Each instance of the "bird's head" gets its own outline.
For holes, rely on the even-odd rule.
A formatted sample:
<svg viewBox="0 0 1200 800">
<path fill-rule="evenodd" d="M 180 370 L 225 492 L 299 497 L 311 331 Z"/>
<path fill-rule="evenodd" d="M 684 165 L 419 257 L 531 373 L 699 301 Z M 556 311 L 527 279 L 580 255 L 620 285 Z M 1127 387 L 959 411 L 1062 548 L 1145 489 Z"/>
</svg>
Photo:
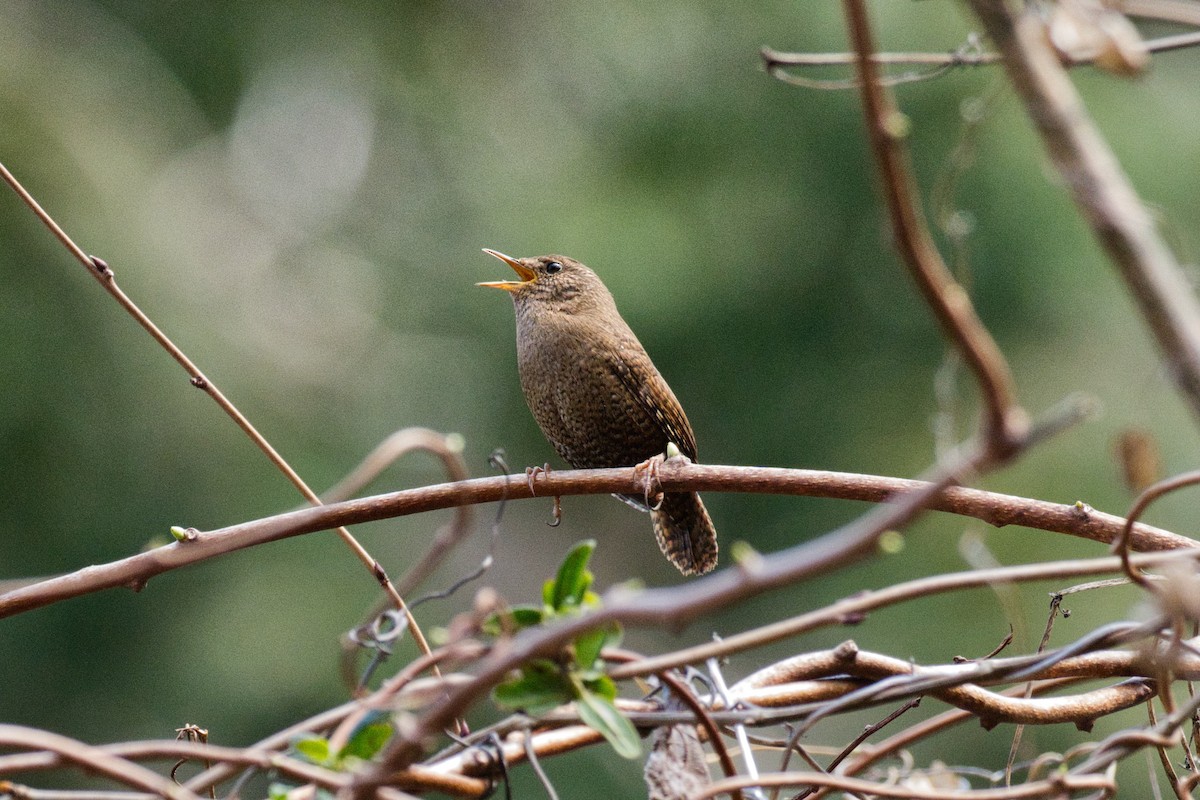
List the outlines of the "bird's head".
<svg viewBox="0 0 1200 800">
<path fill-rule="evenodd" d="M 567 256 L 548 255 L 518 259 L 484 247 L 485 252 L 508 264 L 517 274 L 518 280 L 482 282 L 476 285 L 501 289 L 511 294 L 518 308 L 532 304 L 570 314 L 579 314 L 591 310 L 606 310 L 613 306 L 611 295 L 595 273 L 583 264 Z"/>
</svg>

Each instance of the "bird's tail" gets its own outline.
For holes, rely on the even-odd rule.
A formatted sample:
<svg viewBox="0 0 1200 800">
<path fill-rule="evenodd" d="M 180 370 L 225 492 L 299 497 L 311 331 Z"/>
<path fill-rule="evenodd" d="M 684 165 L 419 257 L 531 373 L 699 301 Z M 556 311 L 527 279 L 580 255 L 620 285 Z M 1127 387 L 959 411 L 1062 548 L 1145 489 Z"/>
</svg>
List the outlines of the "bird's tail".
<svg viewBox="0 0 1200 800">
<path fill-rule="evenodd" d="M 717 564 L 718 550 L 715 528 L 707 511 L 698 494 L 693 493 L 669 493 L 664 496 L 660 507 L 652 511 L 653 524 L 658 543 L 663 553 L 684 575 L 703 574 L 712 570 Z"/>
</svg>

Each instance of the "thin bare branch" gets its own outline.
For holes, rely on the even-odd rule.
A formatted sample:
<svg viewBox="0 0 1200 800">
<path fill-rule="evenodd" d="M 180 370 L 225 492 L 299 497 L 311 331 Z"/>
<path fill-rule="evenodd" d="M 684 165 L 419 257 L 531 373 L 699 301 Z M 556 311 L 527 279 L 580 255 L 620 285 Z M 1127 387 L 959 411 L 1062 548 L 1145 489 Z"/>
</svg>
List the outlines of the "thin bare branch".
<svg viewBox="0 0 1200 800">
<path fill-rule="evenodd" d="M 609 672 L 614 679 L 654 673 L 660 670 L 699 662 L 714 656 L 723 656 L 760 646 L 825 626 L 862 623 L 868 612 L 905 601 L 970 587 L 983 587 L 999 582 L 1033 581 L 1114 572 L 1121 568 L 1120 558 L 1045 562 L 932 576 L 889 586 L 879 590 L 863 591 L 825 607 L 723 638 L 719 641 L 681 649 L 665 655 L 648 657 L 641 661 L 615 667 Z M 1164 563 L 1153 557 L 1135 557 L 1135 564 Z M 1194 548 L 1179 554 L 1187 558 L 1200 557 L 1200 553 L 1190 555 Z"/>
<path fill-rule="evenodd" d="M 186 372 L 193 386 L 202 390 L 225 412 L 313 507 L 322 505 L 319 497 L 249 420 L 199 368 L 141 309 L 117 284 L 113 271 L 104 260 L 84 252 L 4 165 L 0 162 L 0 176 L 60 242 L 88 271 L 113 298 Z M 365 567 L 388 595 L 395 607 L 404 612 L 410 632 L 423 652 L 428 653 L 430 649 L 422 631 L 382 566 L 343 525 L 335 528 L 337 534 Z"/>
<path fill-rule="evenodd" d="M 465 505 L 533 497 L 526 483 L 501 476 L 430 486 L 295 511 L 197 534 L 189 541 L 177 542 L 120 560 L 22 586 L 0 595 L 0 618 L 99 590 L 121 587 L 142 589 L 150 578 L 165 572 L 263 543 L 335 527 Z M 929 490 L 932 484 L 922 481 L 809 470 L 688 464 L 684 459 L 673 459 L 660 466 L 659 479 L 665 490 L 727 491 L 825 497 L 883 503 Z M 1093 510 L 1084 504 L 1065 505 L 959 487 L 947 487 L 942 494 L 924 499 L 931 509 L 974 517 L 996 526 L 1014 525 L 1063 533 L 1110 544 L 1125 525 L 1121 518 Z M 554 471 L 538 478 L 538 495 L 637 493 L 643 483 L 633 467 L 612 469 Z M 1195 547 L 1195 540 L 1139 523 L 1132 528 L 1131 548 L 1142 552 Z"/>
<path fill-rule="evenodd" d="M 947 337 L 954 342 L 979 384 L 985 405 L 981 435 L 989 457 L 1003 462 L 1014 455 L 1029 426 L 1028 416 L 1017 403 L 1012 377 L 1004 355 L 978 317 L 964 288 L 956 281 L 939 254 L 928 229 L 911 174 L 908 151 L 904 143 L 908 123 L 879 79 L 877 63 L 872 59 L 876 51 L 864 4 L 859 0 L 843 0 L 851 39 L 858 57 L 856 63 L 870 143 L 879 170 L 897 248 Z"/>
<path fill-rule="evenodd" d="M 151 792 L 171 800 L 200 800 L 192 792 L 162 776 L 130 761 L 65 736 L 18 725 L 0 724 L 0 746 L 41 750 L 56 754 L 64 761 L 104 776 L 133 788 Z"/>
<path fill-rule="evenodd" d="M 943 74 L 946 70 L 961 67 L 991 66 L 1002 62 L 1000 53 L 981 51 L 974 40 L 970 40 L 963 46 L 951 52 L 917 52 L 875 53 L 870 57 L 873 63 L 882 66 L 903 66 L 924 68 L 921 72 L 892 75 L 881 78 L 885 85 L 927 79 Z M 840 66 L 850 67 L 857 63 L 858 55 L 852 52 L 834 53 L 798 53 L 778 51 L 764 46 L 760 52 L 764 67 L 772 76 L 789 83 L 806 87 L 827 89 L 832 88 L 845 89 L 860 88 L 861 82 L 857 79 L 834 81 L 803 78 L 789 74 L 787 68 L 818 68 Z M 1146 52 L 1159 53 L 1200 46 L 1200 32 L 1189 32 L 1145 40 L 1144 45 Z M 1067 66 L 1083 66 L 1093 63 L 1096 55 L 1074 57 Z M 1190 24 L 1200 24 L 1193 6 Z"/>
<path fill-rule="evenodd" d="M 1113 550 L 1121 557 L 1127 576 L 1146 590 L 1158 593 L 1143 573 L 1130 563 L 1129 557 L 1131 530 L 1138 520 L 1151 504 L 1167 494 L 1200 483 L 1200 471 L 1193 471 L 1162 480 L 1148 487 L 1139 494 L 1131 508 L 1119 536 L 1113 543 Z"/>
<path fill-rule="evenodd" d="M 1049 45 L 1044 22 L 1035 9 L 994 0 L 968 0 L 971 7 L 1004 59 L 1005 68 L 1068 191 L 1128 286 L 1160 348 L 1181 393 L 1195 415 L 1200 418 L 1200 307 L 1192 286 L 1103 136 L 1099 133 L 1054 50 Z"/>
</svg>

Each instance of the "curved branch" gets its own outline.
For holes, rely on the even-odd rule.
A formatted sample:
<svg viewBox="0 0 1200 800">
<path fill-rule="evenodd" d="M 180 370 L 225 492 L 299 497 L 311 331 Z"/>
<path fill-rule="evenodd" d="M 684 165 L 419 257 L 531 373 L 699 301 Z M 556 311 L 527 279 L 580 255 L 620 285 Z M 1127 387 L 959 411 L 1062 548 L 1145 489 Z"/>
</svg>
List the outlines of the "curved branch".
<svg viewBox="0 0 1200 800">
<path fill-rule="evenodd" d="M 1017 402 L 1012 376 L 1004 355 L 976 313 L 967 291 L 957 282 L 940 255 L 928 230 L 911 174 L 909 156 L 904 140 L 907 123 L 880 80 L 870 24 L 862 0 L 843 0 L 851 41 L 857 54 L 856 67 L 862 90 L 862 101 L 871 148 L 877 163 L 896 247 L 946 336 L 953 342 L 978 383 L 985 406 L 982 433 L 988 456 L 1002 462 L 1014 456 L 1030 424 L 1027 415 Z"/>
<path fill-rule="evenodd" d="M 0 724 L 0 746 L 35 749 L 54 753 L 63 760 L 75 764 L 84 769 L 98 773 L 131 787 L 151 792 L 171 800 L 200 800 L 197 796 L 187 789 L 152 771 L 119 757 L 65 736 L 18 725 Z"/>
<path fill-rule="evenodd" d="M 1115 786 L 1111 780 L 1101 775 L 1061 776 L 1003 788 L 961 791 L 957 788 L 945 791 L 931 790 L 925 787 L 913 788 L 897 784 L 888 784 L 815 772 L 789 772 L 785 773 L 766 773 L 753 778 L 726 779 L 715 782 L 693 800 L 708 800 L 737 790 L 758 787 L 816 786 L 834 788 L 844 792 L 876 797 L 910 798 L 914 800 L 1024 800 L 1028 798 L 1063 798 L 1067 793 L 1088 790 L 1094 791 L 1115 792 Z"/>
<path fill-rule="evenodd" d="M 0 594 L 0 618 L 93 592 L 123 586 L 139 591 L 150 578 L 162 573 L 248 547 L 334 527 L 467 505 L 535 497 L 528 484 L 501 476 L 434 485 L 285 513 L 208 532 L 197 532 L 193 538 L 105 564 L 50 578 Z M 658 475 L 663 490 L 721 491 L 809 496 L 883 503 L 931 489 L 932 484 L 923 481 L 834 472 L 778 468 L 699 465 L 673 458 L 661 465 Z M 950 487 L 926 503 L 929 508 L 976 518 L 995 526 L 1018 525 L 1110 543 L 1120 535 L 1124 519 L 1090 509 L 1081 503 L 1066 505 L 960 487 Z M 642 492 L 644 477 L 631 467 L 599 470 L 558 470 L 539 476 L 534 487 L 538 497 Z M 1141 523 L 1133 527 L 1130 548 L 1141 552 L 1196 547 L 1197 541 Z"/>
<path fill-rule="evenodd" d="M 1008 697 L 982 688 L 976 682 L 977 663 L 926 667 L 888 656 L 859 650 L 855 647 L 841 646 L 832 650 L 798 656 L 775 666 L 772 675 L 784 674 L 807 679 L 845 674 L 873 680 L 895 676 L 910 676 L 915 679 L 934 677 L 947 682 L 956 680 L 955 675 L 960 673 L 962 681 L 926 692 L 947 703 L 971 712 L 989 729 L 1002 722 L 1041 725 L 1069 722 L 1088 728 L 1096 718 L 1142 703 L 1156 693 L 1153 684 L 1143 679 L 1137 679 L 1067 697 L 1041 698 Z M 733 687 L 733 691 L 761 687 L 768 678 L 761 670 Z M 1006 662 L 998 660 L 986 664 L 1003 671 Z M 1059 673 L 1048 669 L 1045 677 L 1060 677 Z"/>
</svg>

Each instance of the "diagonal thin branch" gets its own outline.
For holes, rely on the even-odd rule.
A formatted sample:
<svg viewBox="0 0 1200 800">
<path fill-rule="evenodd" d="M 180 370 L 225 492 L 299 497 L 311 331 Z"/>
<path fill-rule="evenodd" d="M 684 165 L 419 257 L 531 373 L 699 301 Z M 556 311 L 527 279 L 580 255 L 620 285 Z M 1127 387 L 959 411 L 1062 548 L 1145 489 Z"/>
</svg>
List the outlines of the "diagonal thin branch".
<svg viewBox="0 0 1200 800">
<path fill-rule="evenodd" d="M 1044 24 L 1034 9 L 995 0 L 967 0 L 1004 59 L 1005 68 L 1063 182 L 1097 238 L 1124 279 L 1169 366 L 1176 384 L 1195 416 L 1200 417 L 1200 306 L 1193 288 L 1112 151 L 1094 125 L 1081 98 L 1047 41 Z"/>
<path fill-rule="evenodd" d="M 0 176 L 60 242 L 85 268 L 116 301 L 188 374 L 191 384 L 211 397 L 218 405 L 284 475 L 311 505 L 320 506 L 322 501 L 284 458 L 224 394 L 116 283 L 114 272 L 104 260 L 84 252 L 4 165 L 0 162 Z M 337 534 L 363 564 L 388 595 L 392 603 L 405 614 L 409 629 L 421 650 L 428 655 L 430 648 L 419 626 L 382 566 L 345 527 L 337 527 Z"/>
<path fill-rule="evenodd" d="M 870 143 L 880 173 L 896 246 L 918 285 L 923 297 L 977 379 L 985 405 L 981 436 L 989 457 L 1002 462 L 1013 456 L 1028 427 L 1028 417 L 1017 403 L 1012 377 L 1004 355 L 978 317 L 964 288 L 957 282 L 939 254 L 925 221 L 911 174 L 908 151 L 904 143 L 907 122 L 880 81 L 877 62 L 873 58 L 876 51 L 864 4 L 859 0 L 843 0 L 850 34 L 857 56 L 857 70 L 862 87 L 862 99 Z"/>
</svg>

